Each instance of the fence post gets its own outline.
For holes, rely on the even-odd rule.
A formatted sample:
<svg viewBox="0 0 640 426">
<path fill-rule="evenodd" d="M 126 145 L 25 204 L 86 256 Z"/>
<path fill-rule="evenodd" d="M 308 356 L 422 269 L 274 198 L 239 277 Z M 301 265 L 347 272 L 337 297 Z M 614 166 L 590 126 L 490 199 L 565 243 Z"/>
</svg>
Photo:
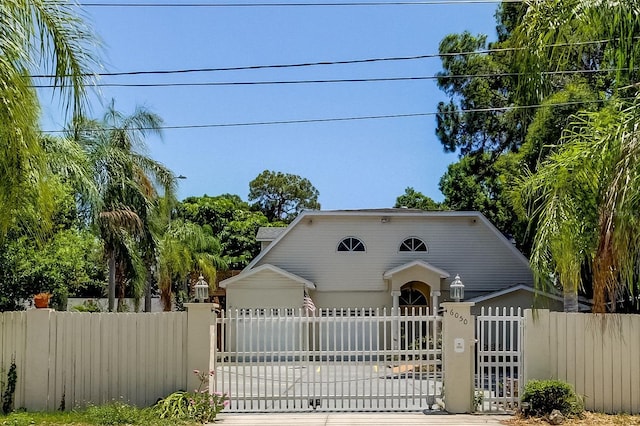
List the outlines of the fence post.
<svg viewBox="0 0 640 426">
<path fill-rule="evenodd" d="M 19 378 L 24 384 L 24 404 L 26 409 L 33 411 L 43 411 L 48 409 L 49 381 L 50 327 L 53 315 L 55 314 L 53 309 L 44 308 L 42 309 L 29 309 L 26 313 L 26 350 L 24 371 L 17 373 L 23 375 L 23 379 Z"/>
<path fill-rule="evenodd" d="M 197 370 L 208 373 L 210 369 L 211 353 L 211 326 L 215 324 L 215 315 L 211 312 L 219 305 L 212 303 L 188 303 L 184 304 L 187 310 L 187 372 L 187 391 L 193 391 L 199 387 L 200 381 L 193 371 Z"/>
<path fill-rule="evenodd" d="M 475 340 L 474 332 L 475 324 L 475 317 L 471 315 L 471 308 L 475 304 L 472 302 L 445 302 L 440 305 L 444 308 L 443 319 L 443 338 L 442 343 L 443 353 L 445 409 L 451 413 L 468 413 L 473 411 Z"/>
<path fill-rule="evenodd" d="M 550 358 L 550 311 L 546 309 L 539 309 L 535 311 L 531 309 L 526 309 L 524 319 L 523 352 L 523 387 L 529 380 L 536 379 L 542 380 L 552 378 L 549 362 Z"/>
</svg>

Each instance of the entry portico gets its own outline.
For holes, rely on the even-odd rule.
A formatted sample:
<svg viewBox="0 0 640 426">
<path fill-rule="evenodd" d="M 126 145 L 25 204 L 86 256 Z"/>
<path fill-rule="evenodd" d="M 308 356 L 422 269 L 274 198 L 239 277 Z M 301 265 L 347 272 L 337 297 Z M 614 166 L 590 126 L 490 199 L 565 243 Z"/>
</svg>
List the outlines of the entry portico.
<svg viewBox="0 0 640 426">
<path fill-rule="evenodd" d="M 430 301 L 429 308 L 438 307 L 438 299 L 441 294 L 441 290 L 442 280 L 446 279 L 450 277 L 449 273 L 422 260 L 415 260 L 386 271 L 383 276 L 384 280 L 388 283 L 391 290 L 392 300 L 392 306 L 395 313 L 399 309 L 402 292 L 412 292 L 416 291 L 423 294 L 427 302 Z M 406 305 L 412 306 L 412 303 Z"/>
</svg>

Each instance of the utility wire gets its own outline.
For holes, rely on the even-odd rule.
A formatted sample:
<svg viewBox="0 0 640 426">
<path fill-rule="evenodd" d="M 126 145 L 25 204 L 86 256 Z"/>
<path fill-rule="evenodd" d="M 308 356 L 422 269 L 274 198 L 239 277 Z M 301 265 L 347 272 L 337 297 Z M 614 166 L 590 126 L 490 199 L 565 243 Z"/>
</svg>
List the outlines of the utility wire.
<svg viewBox="0 0 640 426">
<path fill-rule="evenodd" d="M 399 77 L 367 78 L 339 79 L 309 80 L 290 80 L 268 81 L 249 81 L 227 82 L 198 82 L 176 83 L 96 83 L 91 86 L 98 87 L 136 87 L 140 88 L 159 87 L 191 87 L 214 86 L 240 86 L 273 85 L 313 84 L 336 83 L 386 82 L 397 81 L 414 81 L 444 79 L 487 78 L 500 77 L 512 77 L 526 75 L 530 75 L 525 73 L 488 73 L 486 74 L 441 75 L 429 76 Z M 588 74 L 621 71 L 633 71 L 640 70 L 640 68 L 612 68 L 610 69 L 584 70 L 570 70 L 552 71 L 537 73 L 535 75 L 555 75 L 578 74 Z M 45 85 L 33 85 L 29 87 L 42 89 L 45 88 L 58 88 L 53 84 Z"/>
<path fill-rule="evenodd" d="M 293 3 L 274 2 L 256 3 L 118 3 L 86 2 L 80 3 L 80 6 L 87 7 L 117 7 L 122 8 L 126 7 L 135 8 L 153 7 L 170 8 L 225 8 L 268 7 L 367 7 L 390 6 L 415 6 L 438 5 L 473 4 L 519 3 L 523 3 L 523 0 L 425 0 L 421 1 L 386 1 L 344 2 L 317 2 L 303 3 L 299 2 Z"/>
<path fill-rule="evenodd" d="M 434 116 L 440 114 L 448 115 L 451 114 L 460 114 L 490 112 L 504 112 L 514 110 L 532 109 L 542 107 L 551 107 L 577 105 L 581 104 L 602 103 L 607 102 L 606 98 L 601 100 L 576 101 L 546 104 L 542 104 L 502 107 L 481 108 L 451 111 L 399 114 L 379 115 L 333 118 L 290 120 L 246 122 L 228 123 L 160 126 L 159 129 L 169 130 L 184 129 L 218 128 L 229 127 L 241 127 L 275 125 L 302 124 L 316 123 L 372 120 Z M 105 128 L 97 129 L 94 128 L 90 129 L 82 129 L 81 132 L 97 132 L 115 130 L 114 128 Z M 45 133 L 64 133 L 68 130 L 50 130 L 41 132 Z M 136 130 L 153 130 L 158 128 L 137 127 Z M 625 97 L 620 99 L 625 100 L 634 99 L 633 97 Z"/>
<path fill-rule="evenodd" d="M 526 50 L 528 47 L 512 47 L 510 48 L 498 48 L 469 51 L 438 53 L 420 55 L 391 57 L 371 58 L 336 61 L 324 61 L 300 63 L 278 64 L 259 65 L 228 67 L 163 70 L 112 72 L 85 74 L 81 75 L 88 77 L 126 76 L 135 75 L 154 75 L 198 73 L 228 71 L 289 68 L 295 68 L 352 64 L 415 60 L 444 57 L 467 56 L 469 55 L 508 52 Z M 545 48 L 578 46 L 605 43 L 617 40 L 618 39 L 604 39 L 601 40 L 578 42 L 557 43 L 544 46 Z M 54 78 L 54 75 L 33 75 L 30 77 L 39 78 Z M 640 35 L 633 38 L 640 41 Z"/>
</svg>

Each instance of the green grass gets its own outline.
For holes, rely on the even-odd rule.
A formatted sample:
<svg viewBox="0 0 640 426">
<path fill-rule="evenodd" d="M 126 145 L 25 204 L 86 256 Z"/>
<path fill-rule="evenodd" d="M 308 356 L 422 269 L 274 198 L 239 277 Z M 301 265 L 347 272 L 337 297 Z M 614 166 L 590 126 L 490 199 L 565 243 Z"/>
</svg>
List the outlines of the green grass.
<svg viewBox="0 0 640 426">
<path fill-rule="evenodd" d="M 109 426 L 116 425 L 143 425 L 158 426 L 181 425 L 195 425 L 200 424 L 195 422 L 181 422 L 174 419 L 160 419 L 155 411 L 149 408 L 140 409 L 118 401 L 104 406 L 92 406 L 85 409 L 66 412 L 15 412 L 6 416 L 0 415 L 0 426 L 54 425 L 74 425 L 78 426 L 91 425 Z"/>
</svg>

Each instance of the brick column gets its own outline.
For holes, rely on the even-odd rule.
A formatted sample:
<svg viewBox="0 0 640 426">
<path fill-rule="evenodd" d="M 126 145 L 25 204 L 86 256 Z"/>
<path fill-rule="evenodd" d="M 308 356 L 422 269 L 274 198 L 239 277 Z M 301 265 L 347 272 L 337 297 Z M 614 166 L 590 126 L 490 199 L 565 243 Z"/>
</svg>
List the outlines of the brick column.
<svg viewBox="0 0 640 426">
<path fill-rule="evenodd" d="M 444 381 L 445 410 L 451 413 L 468 413 L 473 411 L 475 339 L 474 331 L 475 325 L 475 317 L 471 315 L 470 310 L 474 302 L 445 302 L 440 305 L 444 308 L 443 319 L 443 332 L 442 337 Z"/>
</svg>

